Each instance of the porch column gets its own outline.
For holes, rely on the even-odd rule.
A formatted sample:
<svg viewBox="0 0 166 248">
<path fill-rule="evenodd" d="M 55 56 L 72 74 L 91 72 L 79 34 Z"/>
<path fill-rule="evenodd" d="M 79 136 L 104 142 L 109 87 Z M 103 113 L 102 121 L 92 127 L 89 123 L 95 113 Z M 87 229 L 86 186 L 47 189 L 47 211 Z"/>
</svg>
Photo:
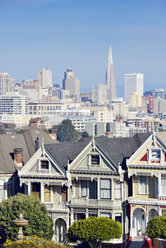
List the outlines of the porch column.
<svg viewBox="0 0 166 248">
<path fill-rule="evenodd" d="M 111 190 L 112 188 L 111 193 L 111 199 L 114 200 L 114 188 L 115 180 L 113 178 L 111 181 Z"/>
<path fill-rule="evenodd" d="M 31 182 L 28 182 L 28 195 L 31 195 Z"/>
<path fill-rule="evenodd" d="M 100 178 L 98 178 L 97 183 L 97 199 L 100 200 Z"/>
<path fill-rule="evenodd" d="M 132 228 L 133 219 L 133 215 L 130 215 L 130 237 L 132 237 L 132 233 L 133 227 Z"/>
<path fill-rule="evenodd" d="M 73 208 L 71 208 L 70 216 L 71 220 L 70 219 L 71 223 L 70 223 L 72 226 L 74 219 Z"/>
<path fill-rule="evenodd" d="M 89 217 L 88 212 L 88 208 L 86 208 L 86 210 L 85 217 L 88 218 Z"/>
<path fill-rule="evenodd" d="M 158 196 L 161 196 L 162 192 L 161 191 L 161 173 L 158 173 Z"/>
<path fill-rule="evenodd" d="M 41 202 L 44 202 L 44 185 L 42 181 L 40 184 L 40 193 L 41 195 L 40 196 Z"/>
</svg>

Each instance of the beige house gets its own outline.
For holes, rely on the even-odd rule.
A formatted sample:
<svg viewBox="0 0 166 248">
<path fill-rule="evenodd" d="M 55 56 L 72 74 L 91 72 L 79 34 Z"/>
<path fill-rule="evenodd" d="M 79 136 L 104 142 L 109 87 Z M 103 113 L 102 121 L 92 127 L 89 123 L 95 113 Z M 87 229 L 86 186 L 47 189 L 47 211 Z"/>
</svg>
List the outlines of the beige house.
<svg viewBox="0 0 166 248">
<path fill-rule="evenodd" d="M 166 147 L 163 141 L 165 142 L 164 138 L 166 137 L 165 133 L 161 133 L 157 134 L 152 134 L 139 148 L 127 161 L 128 174 L 129 182 L 129 188 L 131 189 L 129 193 L 128 202 L 130 206 L 130 228 L 131 236 L 134 237 L 146 233 L 146 226 L 148 222 L 152 217 L 156 216 L 161 215 L 166 212 L 166 155 Z"/>
</svg>

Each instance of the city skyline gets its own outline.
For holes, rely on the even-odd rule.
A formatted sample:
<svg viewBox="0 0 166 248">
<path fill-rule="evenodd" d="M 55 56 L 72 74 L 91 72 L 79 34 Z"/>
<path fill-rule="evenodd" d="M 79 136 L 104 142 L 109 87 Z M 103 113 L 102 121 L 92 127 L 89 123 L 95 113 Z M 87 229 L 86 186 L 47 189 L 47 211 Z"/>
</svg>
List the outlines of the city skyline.
<svg viewBox="0 0 166 248">
<path fill-rule="evenodd" d="M 133 5 L 129 1 L 125 1 L 120 0 L 115 2 L 104 0 L 89 1 L 75 0 L 47 0 L 23 1 L 17 0 L 13 1 L 8 0 L 0 2 L 1 13 L 0 22 L 0 30 L 2 34 L 0 47 L 1 51 L 0 72 L 8 72 L 10 76 L 15 78 L 18 83 L 31 77 L 37 79 L 36 73 L 39 68 L 48 68 L 53 71 L 53 82 L 62 83 L 63 75 L 64 71 L 70 66 L 80 80 L 81 91 L 86 91 L 91 90 L 93 84 L 105 83 L 105 74 L 107 62 L 107 55 L 110 44 L 113 51 L 115 76 L 118 96 L 123 96 L 124 78 L 124 74 L 138 72 L 144 74 L 145 78 L 145 90 L 155 88 L 164 87 L 166 80 L 164 69 L 166 65 L 165 59 L 166 55 L 165 47 L 166 39 L 166 19 L 165 14 L 166 6 L 166 2 L 162 0 L 158 1 L 134 1 Z"/>
</svg>

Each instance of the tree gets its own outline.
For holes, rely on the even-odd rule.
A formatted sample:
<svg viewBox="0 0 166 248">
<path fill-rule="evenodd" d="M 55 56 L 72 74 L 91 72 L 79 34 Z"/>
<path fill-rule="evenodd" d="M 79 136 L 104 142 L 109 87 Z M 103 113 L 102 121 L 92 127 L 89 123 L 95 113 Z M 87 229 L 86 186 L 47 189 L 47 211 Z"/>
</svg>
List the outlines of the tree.
<svg viewBox="0 0 166 248">
<path fill-rule="evenodd" d="M 42 238 L 49 239 L 51 239 L 53 234 L 53 223 L 52 219 L 48 216 L 48 212 L 46 207 L 45 204 L 40 202 L 40 200 L 36 200 L 34 197 L 21 194 L 16 194 L 18 195 L 13 196 L 6 200 L 3 200 L 0 204 L 0 223 L 4 225 L 6 232 L 7 236 L 11 239 L 15 239 L 17 237 L 18 231 L 18 227 L 14 226 L 13 220 L 17 219 L 21 213 L 23 214 L 23 218 L 27 220 L 28 220 L 28 224 L 23 230 L 24 235 L 27 236 L 31 236 L 36 235 Z"/>
<path fill-rule="evenodd" d="M 60 125 L 58 125 L 57 132 L 57 139 L 61 142 L 67 142 L 76 141 L 78 138 L 78 132 L 77 132 L 72 124 L 71 120 L 67 119 L 65 119 L 65 121 L 64 119 Z"/>
<path fill-rule="evenodd" d="M 82 134 L 82 138 L 89 138 L 89 135 L 87 131 L 84 131 Z"/>
<path fill-rule="evenodd" d="M 120 238 L 122 234 L 122 228 L 119 222 L 116 222 L 112 219 L 110 219 L 106 217 L 89 217 L 88 219 L 75 221 L 69 228 L 67 234 L 67 240 L 70 242 L 78 242 L 76 241 L 87 242 L 90 246 L 91 248 L 96 247 L 101 247 L 102 241 L 108 241 L 115 238 Z"/>
<path fill-rule="evenodd" d="M 148 236 L 148 237 L 153 238 L 164 238 L 165 240 L 166 236 L 166 214 L 162 216 L 158 216 L 151 219 L 148 223 L 147 227 L 146 232 Z"/>
</svg>

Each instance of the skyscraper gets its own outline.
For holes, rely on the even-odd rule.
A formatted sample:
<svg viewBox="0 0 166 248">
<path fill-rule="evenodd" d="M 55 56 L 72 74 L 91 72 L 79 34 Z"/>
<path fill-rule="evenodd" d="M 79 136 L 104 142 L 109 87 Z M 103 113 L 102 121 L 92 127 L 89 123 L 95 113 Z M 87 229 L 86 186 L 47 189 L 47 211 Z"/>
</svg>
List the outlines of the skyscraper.
<svg viewBox="0 0 166 248">
<path fill-rule="evenodd" d="M 47 68 L 43 68 L 39 69 L 37 73 L 37 77 L 40 83 L 41 88 L 45 88 L 52 87 L 52 71 Z"/>
<path fill-rule="evenodd" d="M 15 82 L 15 81 L 12 77 L 11 79 L 8 73 L 0 73 L 0 95 L 6 95 L 7 92 L 10 92 L 14 90 Z"/>
<path fill-rule="evenodd" d="M 92 100 L 94 103 L 101 104 L 105 104 L 107 101 L 107 85 L 103 84 L 96 84 L 98 85 L 93 85 L 92 90 Z"/>
<path fill-rule="evenodd" d="M 69 90 L 70 92 L 70 97 L 75 98 L 73 99 L 78 100 L 80 96 L 80 84 L 79 79 L 78 79 L 74 77 L 74 73 L 69 67 L 64 74 L 64 79 L 62 83 L 64 91 L 65 90 Z"/>
<path fill-rule="evenodd" d="M 110 45 L 108 58 L 107 65 L 106 77 L 106 81 L 108 92 L 108 100 L 111 101 L 111 99 L 115 98 L 117 97 L 116 92 L 116 88 L 114 74 L 114 68 L 112 56 L 112 50 Z"/>
<path fill-rule="evenodd" d="M 125 100 L 128 101 L 129 101 L 130 97 L 131 94 L 135 92 L 136 92 L 142 96 L 143 96 L 143 83 L 144 75 L 140 73 L 135 73 L 131 74 L 125 74 Z"/>
</svg>

